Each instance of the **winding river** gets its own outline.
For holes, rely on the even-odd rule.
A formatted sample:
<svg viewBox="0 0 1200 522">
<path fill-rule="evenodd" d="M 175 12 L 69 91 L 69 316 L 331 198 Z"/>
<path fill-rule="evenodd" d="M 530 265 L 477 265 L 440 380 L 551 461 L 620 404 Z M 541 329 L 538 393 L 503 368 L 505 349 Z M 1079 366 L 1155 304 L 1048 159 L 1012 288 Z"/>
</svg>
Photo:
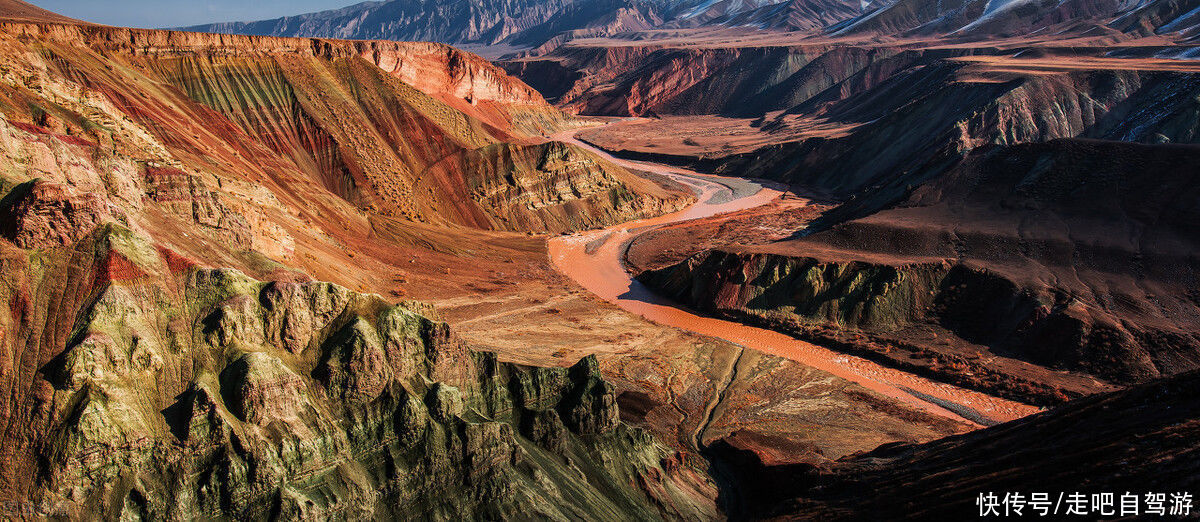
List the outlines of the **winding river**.
<svg viewBox="0 0 1200 522">
<path fill-rule="evenodd" d="M 724 340 L 743 347 L 786 358 L 832 374 L 924 411 L 977 425 L 983 425 L 1015 419 L 1040 411 L 1037 407 L 934 381 L 858 357 L 833 351 L 778 332 L 702 315 L 655 294 L 630 276 L 625 268 L 622 257 L 628 242 L 638 235 L 664 225 L 751 208 L 769 203 L 783 194 L 782 188 L 766 182 L 754 182 L 756 190 L 733 190 L 731 186 L 746 186 L 746 180 L 733 180 L 654 163 L 622 160 L 576 139 L 572 131 L 553 136 L 557 140 L 571 142 L 624 167 L 661 174 L 692 188 L 698 196 L 696 204 L 676 213 L 628 222 L 603 229 L 552 238 L 549 243 L 549 255 L 556 268 L 591 292 L 625 310 L 657 323 Z"/>
</svg>

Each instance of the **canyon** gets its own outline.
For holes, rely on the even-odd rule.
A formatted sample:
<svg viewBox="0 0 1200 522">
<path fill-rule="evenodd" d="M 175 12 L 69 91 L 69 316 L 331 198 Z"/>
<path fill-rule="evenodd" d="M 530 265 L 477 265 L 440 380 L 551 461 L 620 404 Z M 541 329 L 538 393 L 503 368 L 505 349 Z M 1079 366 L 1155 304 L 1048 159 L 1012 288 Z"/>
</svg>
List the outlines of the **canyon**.
<svg viewBox="0 0 1200 522">
<path fill-rule="evenodd" d="M 827 44 L 754 45 L 718 40 L 690 43 L 571 42 L 547 55 L 500 62 L 510 71 L 557 96 L 554 101 L 579 113 L 625 117 L 608 127 L 581 131 L 580 138 L 623 158 L 656 161 L 717 174 L 764 178 L 787 184 L 792 193 L 826 205 L 741 213 L 715 223 L 670 225 L 632 239 L 625 258 L 632 271 L 656 293 L 703 312 L 772 329 L 925 376 L 1025 403 L 1050 406 L 1072 398 L 1197 368 L 1194 305 L 1195 241 L 1188 224 L 1196 209 L 1191 165 L 1196 153 L 1195 65 L 1187 61 L 1100 58 L 1101 47 L 1056 51 L 1030 41 L 1014 48 L 942 47 L 936 42 L 868 47 Z M 541 75 L 552 64 L 577 74 Z M 571 83 L 538 85 L 537 78 L 568 79 Z"/>
<path fill-rule="evenodd" d="M 1200 462 L 1195 443 L 1200 354 L 1195 221 L 1200 217 L 1200 83 L 1194 9 L 1188 2 L 721 2 L 669 1 L 371 2 L 309 15 L 166 30 L 109 27 L 71 19 L 16 0 L 0 0 L 0 472 L 0 514 L 13 517 L 104 518 L 704 520 L 723 519 L 946 519 L 974 515 L 976 495 L 989 491 L 1196 491 Z"/>
<path fill-rule="evenodd" d="M 502 58 L 497 63 L 578 115 L 619 117 L 607 127 L 582 130 L 578 138 L 619 158 L 782 184 L 782 196 L 765 205 L 687 221 L 628 226 L 604 241 L 621 241 L 618 254 L 633 280 L 608 290 L 577 277 L 586 287 L 636 313 L 824 368 L 812 355 L 794 355 L 805 344 L 833 350 L 841 377 L 867 363 L 958 388 L 938 404 L 960 414 L 968 392 L 1047 409 L 1042 415 L 928 443 L 890 446 L 825 463 L 783 462 L 773 450 L 731 436 L 706 448 L 717 475 L 729 477 L 724 507 L 732 518 L 840 519 L 956 517 L 971 513 L 972 491 L 1069 490 L 1082 482 L 1095 491 L 1195 482 L 1192 445 L 1168 443 L 1195 424 L 1187 391 L 1197 377 L 1196 242 L 1191 225 L 1197 209 L 1195 66 L 1188 32 L 1149 31 L 1137 34 L 1063 28 L 1050 39 L 1016 21 L 1008 29 L 974 33 L 917 24 L 860 31 L 868 17 L 803 35 L 698 31 L 638 37 L 580 38 Z M 1152 466 L 1132 465 L 1119 472 L 1100 453 L 1180 460 L 1164 478 L 1151 480 Z M 1103 420 L 1097 402 L 1134 417 L 1115 430 L 1084 427 Z M 921 386 L 901 386 L 884 395 L 939 402 Z M 1037 443 L 1049 429 L 1063 445 Z M 881 19 L 910 2 L 876 10 Z M 1131 435 L 1154 442 L 1125 444 Z"/>
</svg>

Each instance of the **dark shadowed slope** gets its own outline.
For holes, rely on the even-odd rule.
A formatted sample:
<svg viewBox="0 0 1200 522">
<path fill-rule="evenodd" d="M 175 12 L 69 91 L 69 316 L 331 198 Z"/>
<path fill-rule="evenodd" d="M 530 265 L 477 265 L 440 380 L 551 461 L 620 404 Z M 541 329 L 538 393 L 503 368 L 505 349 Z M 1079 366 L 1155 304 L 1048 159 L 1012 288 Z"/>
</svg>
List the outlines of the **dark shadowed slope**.
<svg viewBox="0 0 1200 522">
<path fill-rule="evenodd" d="M 746 484 L 730 500 L 735 514 L 753 517 L 844 519 L 885 519 L 908 518 L 947 520 L 973 518 L 979 512 L 975 502 L 980 493 L 1022 492 L 1028 500 L 1031 492 L 1050 492 L 1052 504 L 1060 493 L 1126 493 L 1196 491 L 1200 484 L 1200 448 L 1195 442 L 1200 434 L 1200 373 L 1194 372 L 1113 393 L 1093 396 L 1041 414 L 964 435 L 915 446 L 884 446 L 867 454 L 845 458 L 824 471 L 802 466 L 771 467 L 758 464 L 751 454 L 726 447 L 717 449 Z M 1038 513 L 1026 506 L 1025 516 Z"/>
</svg>

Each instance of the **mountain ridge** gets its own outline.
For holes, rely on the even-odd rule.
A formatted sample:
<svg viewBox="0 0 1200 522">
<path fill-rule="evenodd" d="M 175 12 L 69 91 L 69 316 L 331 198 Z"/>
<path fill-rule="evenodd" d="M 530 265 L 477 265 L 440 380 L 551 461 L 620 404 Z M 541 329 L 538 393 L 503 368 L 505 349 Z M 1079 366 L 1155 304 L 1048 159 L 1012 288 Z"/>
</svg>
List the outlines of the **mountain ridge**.
<svg viewBox="0 0 1200 522">
<path fill-rule="evenodd" d="M 1154 0 L 1134 4 L 1117 0 L 1022 0 L 1000 3 L 987 0 L 963 0 L 946 3 L 927 0 L 897 0 L 893 2 L 855 2 L 836 0 L 699 1 L 637 0 L 565 0 L 473 3 L 460 0 L 440 0 L 432 4 L 401 0 L 383 2 L 368 2 L 343 8 L 261 21 L 205 24 L 184 28 L 195 31 L 287 36 L 305 36 L 365 39 L 418 40 L 536 49 L 562 39 L 598 37 L 646 38 L 660 31 L 709 28 L 796 33 L 810 37 L 844 37 L 898 39 L 937 36 L 976 41 L 999 37 L 1018 37 L 1050 32 L 1095 36 L 1103 34 L 1128 38 L 1158 36 L 1186 39 L 1200 35 L 1194 1 Z"/>
</svg>

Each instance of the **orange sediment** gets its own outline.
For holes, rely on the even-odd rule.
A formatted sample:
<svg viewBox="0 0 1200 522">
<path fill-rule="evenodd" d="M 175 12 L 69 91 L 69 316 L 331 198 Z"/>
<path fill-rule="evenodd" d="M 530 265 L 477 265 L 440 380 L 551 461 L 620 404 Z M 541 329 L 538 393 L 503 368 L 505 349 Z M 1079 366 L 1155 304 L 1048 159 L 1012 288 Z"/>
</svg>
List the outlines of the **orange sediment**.
<svg viewBox="0 0 1200 522">
<path fill-rule="evenodd" d="M 764 205 L 779 197 L 782 191 L 765 186 L 752 195 L 717 204 L 708 203 L 714 194 L 727 189 L 717 176 L 702 176 L 680 169 L 649 163 L 623 161 L 592 148 L 596 152 L 623 166 L 665 175 L 698 191 L 698 202 L 688 208 L 672 214 L 629 222 L 604 229 L 553 238 L 549 242 L 549 255 L 554 266 L 589 291 L 627 311 L 654 322 L 725 340 L 738 345 L 795 361 L 848 380 L 903 403 L 931 413 L 976 424 L 1013 420 L 1040 411 L 1037 407 L 934 381 L 858 357 L 841 353 L 809 343 L 779 332 L 697 314 L 652 292 L 630 276 L 622 261 L 625 246 L 632 238 L 655 227 Z M 562 135 L 555 138 L 573 141 L 570 136 Z"/>
</svg>

